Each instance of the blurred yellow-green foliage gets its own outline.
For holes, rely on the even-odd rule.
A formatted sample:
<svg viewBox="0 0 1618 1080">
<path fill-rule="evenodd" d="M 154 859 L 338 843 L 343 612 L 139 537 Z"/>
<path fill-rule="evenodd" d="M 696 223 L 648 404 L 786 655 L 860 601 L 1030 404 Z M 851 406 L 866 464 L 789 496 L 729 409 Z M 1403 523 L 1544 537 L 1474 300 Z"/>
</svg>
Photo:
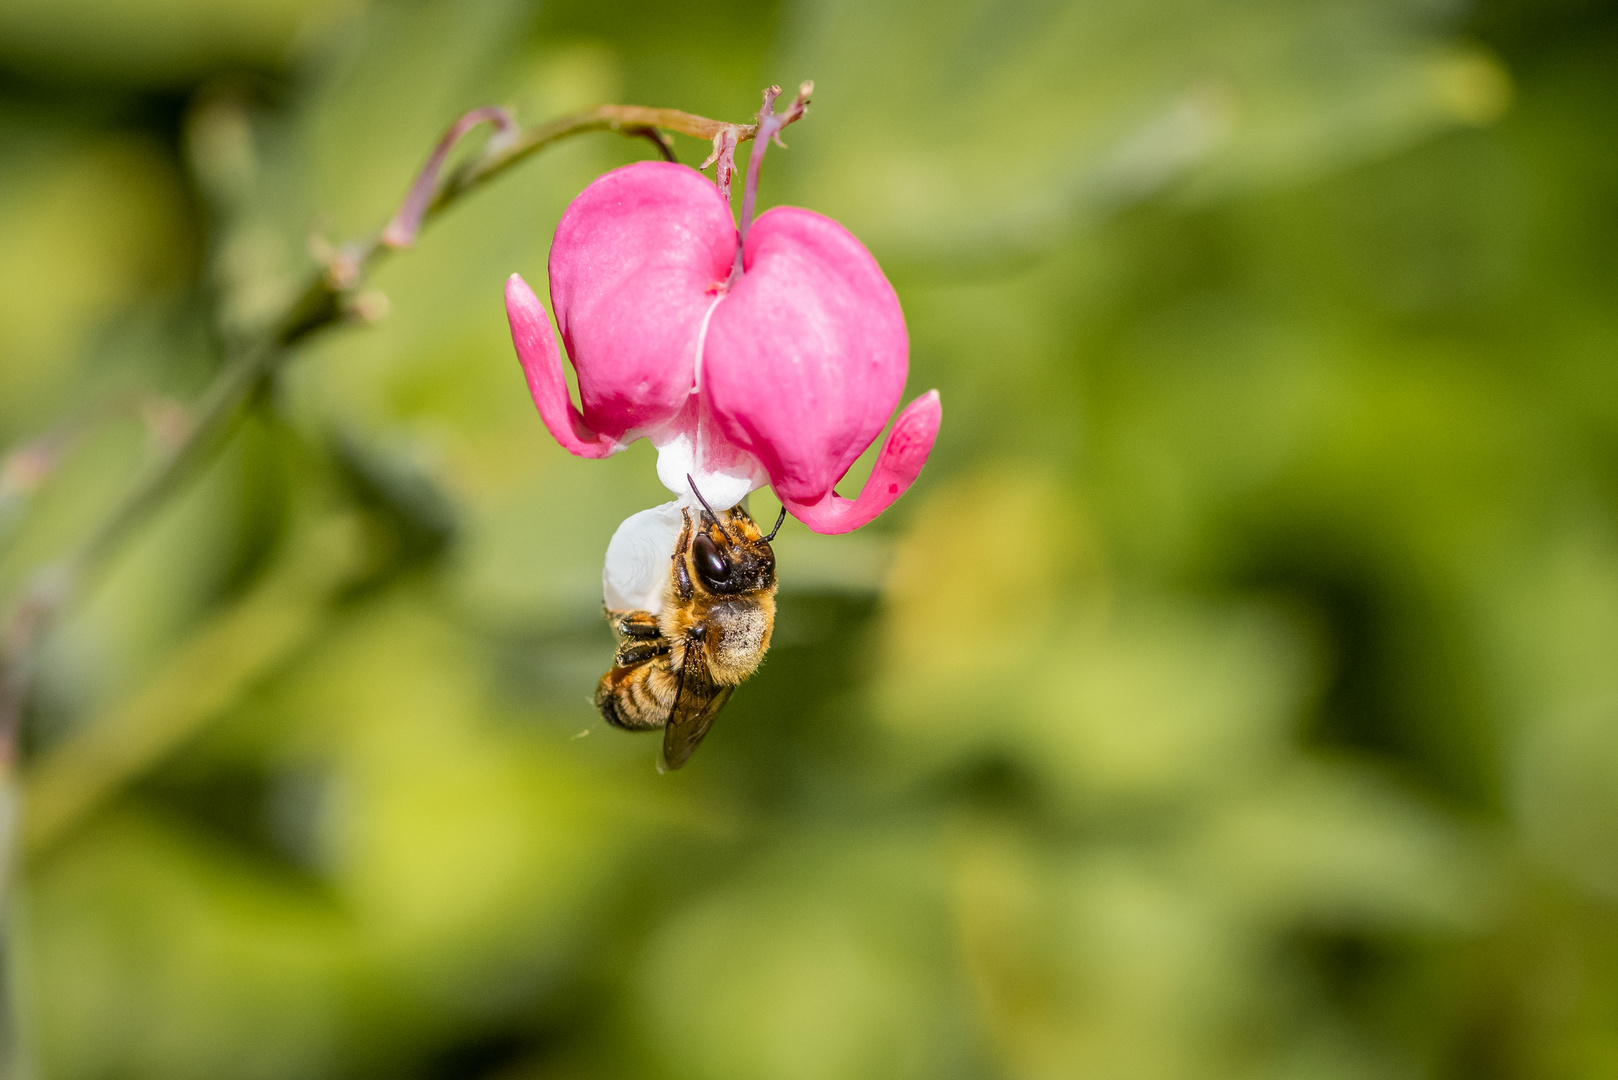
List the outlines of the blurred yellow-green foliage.
<svg viewBox="0 0 1618 1080">
<path fill-rule="evenodd" d="M 209 468 L 169 502 L 47 639 L 25 720 L 23 860 L 9 912 L 10 1076 L 53 1080 L 403 1078 L 730 1080 L 1602 1078 L 1618 1075 L 1618 6 L 1584 0 L 992 0 L 6 0 L 0 22 L 0 593 L 73 544 L 170 446 L 223 355 L 283 306 L 314 265 L 308 237 L 362 237 L 389 216 L 435 137 L 465 108 L 504 101 L 528 123 L 608 100 L 745 120 L 765 84 L 816 80 L 814 112 L 770 158 L 762 196 L 834 214 L 868 243 L 898 288 L 914 339 L 909 395 L 936 385 L 947 407 L 941 441 L 918 485 L 875 525 L 843 538 L 784 529 L 776 645 L 686 771 L 656 776 L 653 741 L 603 728 L 588 699 L 612 647 L 599 615 L 600 556 L 617 521 L 662 499 L 644 443 L 604 463 L 568 458 L 536 421 L 507 338 L 500 284 L 514 270 L 542 288 L 550 229 L 588 180 L 651 149 L 603 134 L 562 144 L 467 200 L 376 275 L 389 317 L 327 335 L 292 361 Z"/>
</svg>

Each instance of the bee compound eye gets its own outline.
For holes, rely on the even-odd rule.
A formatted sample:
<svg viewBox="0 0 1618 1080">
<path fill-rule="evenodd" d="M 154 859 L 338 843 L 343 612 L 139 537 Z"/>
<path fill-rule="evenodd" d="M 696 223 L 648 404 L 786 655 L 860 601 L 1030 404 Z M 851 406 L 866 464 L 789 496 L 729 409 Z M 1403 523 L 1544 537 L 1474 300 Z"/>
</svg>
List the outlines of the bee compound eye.
<svg viewBox="0 0 1618 1080">
<path fill-rule="evenodd" d="M 719 585 L 725 583 L 731 576 L 731 565 L 706 532 L 698 535 L 693 544 L 694 562 L 699 575 L 708 585 Z"/>
</svg>

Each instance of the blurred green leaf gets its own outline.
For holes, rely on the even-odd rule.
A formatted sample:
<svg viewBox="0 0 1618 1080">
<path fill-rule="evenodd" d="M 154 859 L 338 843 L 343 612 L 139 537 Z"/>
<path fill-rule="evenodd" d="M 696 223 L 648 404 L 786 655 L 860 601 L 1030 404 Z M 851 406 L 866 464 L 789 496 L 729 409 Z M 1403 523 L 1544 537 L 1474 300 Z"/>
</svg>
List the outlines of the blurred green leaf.
<svg viewBox="0 0 1618 1080">
<path fill-rule="evenodd" d="M 1509 77 L 1486 52 L 1448 43 L 1432 10 L 1376 0 L 1335 4 L 1162 2 L 1150 5 L 963 3 L 944 8 L 905 0 L 843 2 L 803 5 L 789 24 L 786 66 L 818 80 L 816 131 L 800 141 L 820 152 L 795 179 L 794 189 L 844 221 L 881 252 L 897 257 L 979 260 L 1039 250 L 1068 231 L 1183 180 L 1204 197 L 1296 179 L 1393 148 L 1450 124 L 1494 119 L 1509 100 Z"/>
<path fill-rule="evenodd" d="M 66 3 L 37 0 L 10 0 L 0 12 L 0 58 L 29 72 L 57 77 L 64 75 L 170 85 L 196 79 L 222 64 L 276 64 L 284 62 L 301 36 L 319 32 L 359 6 L 359 0 L 259 0 L 245 4 L 219 0 L 72 0 Z"/>
</svg>

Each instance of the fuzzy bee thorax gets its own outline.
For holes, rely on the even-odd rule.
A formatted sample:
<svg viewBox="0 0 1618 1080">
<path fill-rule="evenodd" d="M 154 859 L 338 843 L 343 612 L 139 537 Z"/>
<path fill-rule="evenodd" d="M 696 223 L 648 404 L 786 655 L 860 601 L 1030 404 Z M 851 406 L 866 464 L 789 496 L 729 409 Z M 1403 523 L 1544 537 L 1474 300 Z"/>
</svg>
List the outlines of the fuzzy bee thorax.
<svg viewBox="0 0 1618 1080">
<path fill-rule="evenodd" d="M 710 670 L 716 682 L 727 684 L 739 683 L 757 670 L 769 646 L 773 625 L 775 606 L 773 593 L 766 593 L 744 603 L 722 602 L 714 605 L 710 612 L 703 642 L 708 655 Z"/>
</svg>

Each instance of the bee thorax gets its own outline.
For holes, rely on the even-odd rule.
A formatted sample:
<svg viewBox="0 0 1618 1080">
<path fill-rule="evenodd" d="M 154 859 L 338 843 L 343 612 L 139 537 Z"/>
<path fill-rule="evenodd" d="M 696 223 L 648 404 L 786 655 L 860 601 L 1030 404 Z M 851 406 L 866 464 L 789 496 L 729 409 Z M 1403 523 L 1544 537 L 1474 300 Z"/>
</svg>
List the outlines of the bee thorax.
<svg viewBox="0 0 1618 1080">
<path fill-rule="evenodd" d="M 706 642 L 711 670 L 717 682 L 725 683 L 739 682 L 757 669 L 768 647 L 771 631 L 771 620 L 763 605 L 756 603 L 716 605 L 705 622 Z"/>
</svg>

